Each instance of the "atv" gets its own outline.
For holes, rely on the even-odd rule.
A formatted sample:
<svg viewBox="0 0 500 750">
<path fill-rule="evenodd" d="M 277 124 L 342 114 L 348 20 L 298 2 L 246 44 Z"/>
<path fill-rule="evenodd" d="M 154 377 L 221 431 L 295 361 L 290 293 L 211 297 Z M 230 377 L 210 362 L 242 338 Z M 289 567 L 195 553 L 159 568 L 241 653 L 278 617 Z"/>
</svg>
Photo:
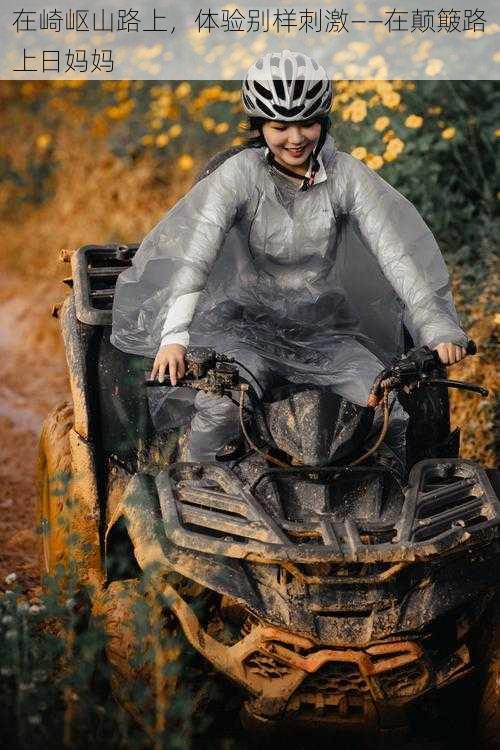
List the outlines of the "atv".
<svg viewBox="0 0 500 750">
<path fill-rule="evenodd" d="M 149 415 L 146 392 L 160 383 L 145 382 L 151 361 L 122 353 L 110 344 L 111 311 L 116 277 L 130 264 L 138 246 L 82 246 L 71 257 L 71 291 L 58 311 L 67 355 L 72 401 L 56 408 L 44 422 L 40 447 L 38 520 L 41 527 L 41 561 L 44 574 L 72 564 L 82 584 L 92 586 L 92 615 L 102 617 L 108 634 L 107 655 L 116 696 L 139 675 L 133 658 L 143 645 L 127 623 L 127 612 L 153 587 L 164 603 L 156 609 L 157 629 L 181 634 L 209 673 L 238 686 L 243 726 L 266 732 L 281 727 L 323 731 L 357 730 L 377 736 L 404 729 L 456 701 L 449 713 L 476 715 L 483 747 L 496 747 L 500 717 L 498 702 L 500 653 L 499 635 L 500 473 L 459 457 L 459 431 L 450 432 L 448 387 L 464 387 L 485 393 L 483 388 L 448 380 L 432 351 L 411 349 L 377 380 L 371 393 L 375 403 L 381 401 L 387 414 L 388 392 L 398 390 L 410 414 L 408 437 L 408 480 L 403 483 L 391 469 L 370 460 L 370 450 L 351 444 L 350 453 L 332 451 L 332 444 L 346 444 L 346 415 L 326 388 L 278 388 L 269 400 L 260 403 L 235 363 L 209 349 L 191 349 L 186 353 L 187 373 L 180 387 L 239 396 L 243 443 L 207 465 L 183 461 L 185 436 L 179 433 L 156 434 Z M 166 706 L 176 680 L 164 680 L 155 686 Z M 179 647 L 162 650 L 163 663 L 179 657 Z"/>
</svg>

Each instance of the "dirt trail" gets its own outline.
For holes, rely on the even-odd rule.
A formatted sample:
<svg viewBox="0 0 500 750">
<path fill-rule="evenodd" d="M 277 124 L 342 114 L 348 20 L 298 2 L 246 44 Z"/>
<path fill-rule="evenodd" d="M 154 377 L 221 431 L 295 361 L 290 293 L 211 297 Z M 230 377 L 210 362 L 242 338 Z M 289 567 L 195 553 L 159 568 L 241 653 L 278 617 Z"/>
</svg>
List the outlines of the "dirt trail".
<svg viewBox="0 0 500 750">
<path fill-rule="evenodd" d="M 52 303 L 62 298 L 65 290 L 57 279 L 31 277 L 3 271 L 0 278 L 0 517 L 0 588 L 5 588 L 4 579 L 9 572 L 16 572 L 23 588 L 31 587 L 38 582 L 37 558 L 37 539 L 34 520 L 36 492 L 34 471 L 36 462 L 38 437 L 44 417 L 54 405 L 69 395 L 63 350 L 58 338 L 58 323 L 50 314 Z"/>
<path fill-rule="evenodd" d="M 174 190 L 166 191 L 164 183 L 156 183 L 154 166 L 147 161 L 130 168 L 130 163 L 113 155 L 104 141 L 89 141 L 88 132 L 68 125 L 53 133 L 56 147 L 52 157 L 59 165 L 50 184 L 51 197 L 38 205 L 25 205 L 16 200 L 5 182 L 0 185 L 0 226 L 2 241 L 0 248 L 0 479 L 0 589 L 5 588 L 4 578 L 7 573 L 16 572 L 25 586 L 38 579 L 36 556 L 37 538 L 34 531 L 35 489 L 34 475 L 38 436 L 43 419 L 54 406 L 69 397 L 65 360 L 57 321 L 50 315 L 52 304 L 65 296 L 67 289 L 59 280 L 70 273 L 69 266 L 56 263 L 59 248 L 73 249 L 87 243 L 130 242 L 145 235 L 192 179 L 189 174 L 184 175 Z M 26 117 L 22 121 L 23 137 L 27 141 L 26 129 L 30 120 Z M 34 134 L 39 132 L 39 123 L 36 117 L 32 124 Z M 20 127 L 14 117 L 12 134 Z"/>
</svg>

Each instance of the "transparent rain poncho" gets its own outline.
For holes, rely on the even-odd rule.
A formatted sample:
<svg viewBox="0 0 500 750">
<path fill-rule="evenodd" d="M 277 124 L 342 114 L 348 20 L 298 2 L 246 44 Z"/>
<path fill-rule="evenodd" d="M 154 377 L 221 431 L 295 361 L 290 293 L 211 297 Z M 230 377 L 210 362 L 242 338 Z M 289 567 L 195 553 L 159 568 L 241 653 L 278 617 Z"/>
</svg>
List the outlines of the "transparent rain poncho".
<svg viewBox="0 0 500 750">
<path fill-rule="evenodd" d="M 275 171 L 267 162 L 264 148 L 245 148 L 229 158 L 197 183 L 160 221 L 142 242 L 131 266 L 118 279 L 114 300 L 112 344 L 126 352 L 154 358 L 162 341 L 187 343 L 210 347 L 221 352 L 243 347 L 267 361 L 271 369 L 291 382 L 331 386 L 335 392 L 354 403 L 365 405 L 372 382 L 383 365 L 403 350 L 403 321 L 416 345 L 433 345 L 449 341 L 464 346 L 468 338 L 460 326 L 451 295 L 447 270 L 434 237 L 412 204 L 367 166 L 337 148 L 329 135 L 321 152 L 322 167 L 312 188 L 296 192 L 290 206 L 279 191 Z"/>
</svg>

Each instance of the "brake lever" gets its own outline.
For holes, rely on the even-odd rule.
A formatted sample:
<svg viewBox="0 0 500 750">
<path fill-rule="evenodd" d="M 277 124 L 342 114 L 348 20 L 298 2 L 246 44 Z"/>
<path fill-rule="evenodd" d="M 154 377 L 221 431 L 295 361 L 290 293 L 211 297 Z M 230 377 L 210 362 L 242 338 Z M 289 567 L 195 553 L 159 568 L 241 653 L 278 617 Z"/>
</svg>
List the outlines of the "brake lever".
<svg viewBox="0 0 500 750">
<path fill-rule="evenodd" d="M 471 384 L 461 381 L 438 378 L 427 378 L 423 377 L 416 385 L 416 388 L 428 385 L 443 385 L 449 388 L 454 388 L 463 390 L 467 390 L 472 392 L 477 393 L 485 398 L 489 396 L 489 389 L 473 384 Z"/>
</svg>

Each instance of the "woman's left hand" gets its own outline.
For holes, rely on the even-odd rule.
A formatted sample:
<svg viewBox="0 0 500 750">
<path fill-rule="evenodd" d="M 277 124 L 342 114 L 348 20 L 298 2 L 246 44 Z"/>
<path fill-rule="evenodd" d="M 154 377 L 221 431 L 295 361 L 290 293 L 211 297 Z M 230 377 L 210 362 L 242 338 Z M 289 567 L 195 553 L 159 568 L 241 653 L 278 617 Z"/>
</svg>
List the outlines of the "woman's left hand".
<svg viewBox="0 0 500 750">
<path fill-rule="evenodd" d="M 451 365 L 460 362 L 467 354 L 466 350 L 464 347 L 456 345 L 450 342 L 445 343 L 441 343 L 434 347 L 434 350 L 437 351 L 439 357 L 442 364 L 447 365 Z"/>
</svg>

